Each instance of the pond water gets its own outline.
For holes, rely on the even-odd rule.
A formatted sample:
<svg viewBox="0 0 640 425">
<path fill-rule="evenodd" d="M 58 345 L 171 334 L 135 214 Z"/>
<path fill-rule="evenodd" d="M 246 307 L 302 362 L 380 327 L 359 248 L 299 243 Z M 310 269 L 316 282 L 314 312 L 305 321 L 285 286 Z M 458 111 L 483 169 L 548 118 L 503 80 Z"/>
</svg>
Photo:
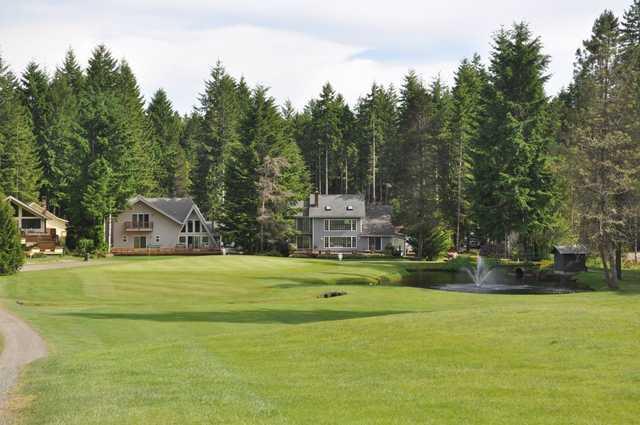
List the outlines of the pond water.
<svg viewBox="0 0 640 425">
<path fill-rule="evenodd" d="M 554 294 L 564 294 L 581 292 L 577 289 L 557 282 L 536 282 L 518 278 L 507 270 L 497 269 L 492 273 L 491 279 L 480 286 L 476 285 L 466 271 L 450 272 L 423 270 L 416 270 L 401 280 L 401 285 L 405 286 L 446 291 L 487 294 L 537 295 Z"/>
</svg>

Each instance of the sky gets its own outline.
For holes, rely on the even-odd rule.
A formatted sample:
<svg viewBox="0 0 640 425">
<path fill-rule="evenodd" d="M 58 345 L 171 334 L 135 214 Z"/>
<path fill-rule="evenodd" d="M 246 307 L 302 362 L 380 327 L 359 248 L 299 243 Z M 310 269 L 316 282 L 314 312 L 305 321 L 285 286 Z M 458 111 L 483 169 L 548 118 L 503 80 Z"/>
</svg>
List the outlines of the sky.
<svg viewBox="0 0 640 425">
<path fill-rule="evenodd" d="M 459 61 L 478 52 L 486 63 L 491 50 L 492 35 L 503 26 L 522 21 L 528 22 L 534 34 L 541 37 L 545 53 L 551 56 L 547 91 L 551 96 L 570 82 L 575 52 L 589 35 L 595 18 L 607 7 L 620 17 L 633 0 L 548 0 L 526 1 L 488 0 L 399 0 L 389 1 L 365 0 L 330 0 L 318 1 L 296 0 L 128 0 L 0 0 L 0 54 L 15 74 L 20 74 L 30 61 L 36 61 L 52 74 L 71 47 L 84 67 L 95 45 L 105 44 L 118 59 L 125 58 L 134 70 L 147 101 L 158 88 L 165 88 L 178 112 L 189 113 L 195 105 L 213 66 L 220 59 L 230 74 L 243 77 L 252 85 L 260 84 L 270 88 L 270 92 L 281 105 L 287 98 L 299 109 L 317 95 L 328 80 L 352 105 L 369 90 L 372 83 L 401 85 L 403 76 L 412 68 L 428 83 L 438 76 L 451 85 Z"/>
</svg>

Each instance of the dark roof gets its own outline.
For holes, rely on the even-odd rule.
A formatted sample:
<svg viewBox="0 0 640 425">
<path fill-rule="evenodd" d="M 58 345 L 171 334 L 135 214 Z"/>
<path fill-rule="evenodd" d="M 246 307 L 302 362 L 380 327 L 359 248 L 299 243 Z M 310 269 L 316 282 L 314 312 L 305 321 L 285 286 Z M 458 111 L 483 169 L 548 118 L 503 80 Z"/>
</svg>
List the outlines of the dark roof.
<svg viewBox="0 0 640 425">
<path fill-rule="evenodd" d="M 149 198 L 138 196 L 132 200 L 134 203 L 139 200 L 146 203 L 150 206 L 180 223 L 184 223 L 189 213 L 195 204 L 191 198 Z"/>
<path fill-rule="evenodd" d="M 558 245 L 553 247 L 553 253 L 557 253 L 562 255 L 566 254 L 581 255 L 587 255 L 588 251 L 585 245 L 565 245 L 567 246 Z"/>
<path fill-rule="evenodd" d="M 392 207 L 388 205 L 380 205 L 372 204 L 367 206 L 366 217 L 363 227 L 363 234 L 373 236 L 390 236 L 399 234 L 396 228 L 392 223 Z"/>
<path fill-rule="evenodd" d="M 314 205 L 315 201 L 315 194 L 310 195 L 310 205 L 308 213 L 308 217 L 329 218 L 357 218 L 365 216 L 365 203 L 363 195 L 353 194 L 329 195 L 319 195 L 319 205 Z"/>
</svg>

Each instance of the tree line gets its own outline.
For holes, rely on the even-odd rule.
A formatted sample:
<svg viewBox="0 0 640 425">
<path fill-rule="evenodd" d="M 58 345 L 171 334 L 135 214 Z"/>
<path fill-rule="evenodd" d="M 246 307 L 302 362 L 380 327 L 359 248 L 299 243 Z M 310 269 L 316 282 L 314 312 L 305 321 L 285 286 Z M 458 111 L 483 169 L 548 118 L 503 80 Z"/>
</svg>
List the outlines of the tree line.
<svg viewBox="0 0 640 425">
<path fill-rule="evenodd" d="M 70 219 L 69 246 L 86 237 L 104 247 L 104 218 L 121 210 L 132 195 L 159 196 L 192 196 L 206 216 L 217 223 L 226 241 L 233 241 L 252 252 L 271 249 L 290 239 L 294 232 L 289 222 L 294 203 L 316 190 L 322 193 L 363 193 L 368 202 L 394 205 L 394 221 L 403 227 L 420 257 L 436 257 L 445 246 L 461 248 L 473 240 L 515 258 L 545 257 L 552 242 L 586 242 L 598 252 L 612 288 L 620 276 L 623 249 L 637 242 L 640 90 L 640 0 L 635 0 L 620 20 L 607 10 L 595 20 L 592 33 L 577 52 L 572 83 L 553 98 L 544 93 L 550 65 L 541 39 L 523 22 L 496 31 L 487 64 L 477 55 L 461 61 L 450 88 L 439 77 L 427 82 L 410 70 L 399 88 L 376 84 L 351 107 L 329 83 L 299 112 L 288 102 L 279 106 L 264 86 L 250 87 L 244 79 L 231 77 L 220 62 L 213 67 L 195 109 L 183 117 L 175 111 L 166 92 L 160 88 L 146 104 L 133 72 L 125 60 L 116 61 L 106 46 L 97 46 L 84 70 L 70 50 L 59 68 L 50 76 L 37 63 L 30 63 L 20 77 L 14 76 L 0 57 L 0 155 L 1 191 L 27 200 L 46 199 L 52 211 Z"/>
</svg>

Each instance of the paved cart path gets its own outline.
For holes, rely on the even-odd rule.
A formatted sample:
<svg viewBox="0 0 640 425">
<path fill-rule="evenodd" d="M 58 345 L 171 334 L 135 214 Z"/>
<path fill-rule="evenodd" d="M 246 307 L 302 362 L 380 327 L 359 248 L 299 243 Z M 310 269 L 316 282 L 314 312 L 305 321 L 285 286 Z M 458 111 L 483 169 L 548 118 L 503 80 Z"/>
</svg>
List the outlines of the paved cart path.
<svg viewBox="0 0 640 425">
<path fill-rule="evenodd" d="M 32 328 L 19 318 L 0 308 L 0 332 L 2 335 L 4 346 L 2 353 L 0 355 L 0 425 L 4 425 L 9 423 L 8 403 L 11 390 L 16 384 L 22 367 L 30 363 L 47 355 L 47 349 L 44 340 Z"/>
</svg>

